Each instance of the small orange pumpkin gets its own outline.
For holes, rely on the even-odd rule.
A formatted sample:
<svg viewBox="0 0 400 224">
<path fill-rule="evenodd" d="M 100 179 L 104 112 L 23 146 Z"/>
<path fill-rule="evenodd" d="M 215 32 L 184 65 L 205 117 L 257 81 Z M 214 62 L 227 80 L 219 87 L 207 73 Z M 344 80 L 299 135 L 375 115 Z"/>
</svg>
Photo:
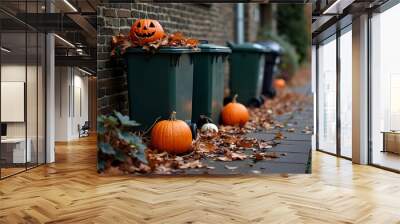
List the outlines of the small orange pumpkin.
<svg viewBox="0 0 400 224">
<path fill-rule="evenodd" d="M 171 116 L 169 120 L 164 120 L 157 123 L 153 128 L 151 134 L 151 142 L 152 146 L 159 150 L 165 151 L 169 153 L 175 154 L 179 154 L 191 151 L 192 149 L 192 133 L 190 128 L 188 124 L 181 120 L 176 120 L 176 112 L 172 112 Z"/>
<path fill-rule="evenodd" d="M 274 84 L 275 88 L 280 89 L 282 89 L 286 87 L 286 81 L 283 79 L 276 79 L 274 82 Z"/>
<path fill-rule="evenodd" d="M 157 20 L 147 19 L 139 19 L 135 21 L 135 22 L 132 26 L 130 32 L 130 37 L 133 42 L 137 42 L 140 45 L 144 45 L 144 44 L 153 42 L 161 39 L 165 37 L 165 34 L 163 29 L 161 25 Z"/>
<path fill-rule="evenodd" d="M 222 115 L 221 113 L 223 124 L 235 126 L 235 125 L 244 126 L 249 119 L 249 114 L 247 108 L 243 105 L 237 102 L 237 95 L 235 95 L 232 102 L 228 103 L 222 110 Z"/>
</svg>

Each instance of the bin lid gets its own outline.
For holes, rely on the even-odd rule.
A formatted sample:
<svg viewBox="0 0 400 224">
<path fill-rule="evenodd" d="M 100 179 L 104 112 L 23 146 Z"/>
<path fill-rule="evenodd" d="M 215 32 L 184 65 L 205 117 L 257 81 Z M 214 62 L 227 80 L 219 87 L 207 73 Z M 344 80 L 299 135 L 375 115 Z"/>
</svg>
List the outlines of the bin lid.
<svg viewBox="0 0 400 224">
<path fill-rule="evenodd" d="M 200 51 L 193 48 L 187 47 L 175 47 L 163 46 L 156 50 L 155 54 L 160 53 L 174 54 L 191 53 L 195 53 Z M 126 53 L 152 53 L 148 51 L 142 49 L 142 47 L 131 47 L 126 49 Z"/>
<path fill-rule="evenodd" d="M 255 52 L 262 52 L 260 53 L 268 52 L 268 49 L 267 49 L 263 46 L 259 44 L 255 43 L 250 43 L 236 44 L 228 43 L 229 47 L 233 50 L 231 51 L 238 51 Z"/>
<path fill-rule="evenodd" d="M 281 46 L 277 42 L 270 40 L 266 40 L 268 41 L 264 41 L 256 42 L 259 44 L 269 49 L 269 51 L 279 54 L 281 54 L 283 50 Z"/>
<path fill-rule="evenodd" d="M 201 52 L 212 53 L 231 53 L 231 49 L 229 47 L 223 46 L 212 44 L 201 44 L 198 46 L 201 50 Z"/>
</svg>

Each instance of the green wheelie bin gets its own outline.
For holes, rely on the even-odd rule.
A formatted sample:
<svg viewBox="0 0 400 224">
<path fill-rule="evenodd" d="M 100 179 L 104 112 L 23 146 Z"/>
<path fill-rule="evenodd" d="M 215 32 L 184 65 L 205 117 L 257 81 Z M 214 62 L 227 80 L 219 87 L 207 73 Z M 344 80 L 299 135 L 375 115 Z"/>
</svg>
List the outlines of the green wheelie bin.
<svg viewBox="0 0 400 224">
<path fill-rule="evenodd" d="M 254 43 L 245 43 L 241 44 L 229 44 L 230 48 L 232 49 L 232 53 L 230 57 L 230 90 L 231 96 L 238 95 L 238 101 L 246 105 L 258 106 L 262 104 L 263 100 L 261 96 L 262 86 L 263 82 L 265 59 L 265 53 L 267 50 L 264 46 Z"/>
<path fill-rule="evenodd" d="M 151 127 L 157 118 L 168 119 L 172 111 L 177 111 L 177 119 L 186 120 L 191 120 L 192 114 L 192 99 L 193 77 L 193 56 L 197 51 L 190 48 L 166 47 L 162 47 L 154 54 L 147 52 L 140 48 L 129 48 L 124 55 L 127 65 L 127 75 L 129 112 L 130 118 L 141 124 L 139 130 L 145 130 Z"/>
<path fill-rule="evenodd" d="M 219 122 L 220 113 L 223 106 L 224 90 L 224 80 L 225 64 L 227 57 L 231 52 L 230 48 L 228 47 L 211 44 L 202 44 L 198 46 L 202 50 L 193 56 L 194 58 L 193 91 L 192 122 L 198 122 L 201 115 L 204 115 L 211 118 L 215 123 Z"/>
<path fill-rule="evenodd" d="M 256 43 L 263 45 L 267 50 L 267 51 L 265 55 L 265 61 L 264 74 L 262 92 L 263 95 L 270 98 L 274 98 L 276 94 L 276 91 L 273 85 L 274 77 L 275 74 L 277 69 L 277 65 L 279 64 L 280 57 L 282 53 L 282 49 L 280 45 L 277 43 L 273 41 L 269 40 L 265 41 L 259 42 Z"/>
</svg>

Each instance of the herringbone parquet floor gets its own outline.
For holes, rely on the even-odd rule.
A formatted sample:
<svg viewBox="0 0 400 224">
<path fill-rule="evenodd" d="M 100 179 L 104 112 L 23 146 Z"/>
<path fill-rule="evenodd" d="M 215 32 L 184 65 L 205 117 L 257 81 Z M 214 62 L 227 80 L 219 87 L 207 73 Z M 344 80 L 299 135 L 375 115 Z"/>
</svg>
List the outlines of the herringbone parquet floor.
<svg viewBox="0 0 400 224">
<path fill-rule="evenodd" d="M 95 138 L 88 138 L 81 141 L 57 146 L 57 163 L 40 167 L 22 174 L 0 181 L 0 223 L 121 223 L 217 223 L 221 224 L 230 223 L 364 223 L 378 224 L 400 223 L 400 175 L 375 168 L 366 166 L 353 165 L 348 161 L 317 152 L 313 153 L 313 175 L 270 175 L 266 176 L 217 178 L 213 177 L 150 178 L 142 177 L 102 177 L 97 174 L 95 165 L 96 157 Z"/>
</svg>

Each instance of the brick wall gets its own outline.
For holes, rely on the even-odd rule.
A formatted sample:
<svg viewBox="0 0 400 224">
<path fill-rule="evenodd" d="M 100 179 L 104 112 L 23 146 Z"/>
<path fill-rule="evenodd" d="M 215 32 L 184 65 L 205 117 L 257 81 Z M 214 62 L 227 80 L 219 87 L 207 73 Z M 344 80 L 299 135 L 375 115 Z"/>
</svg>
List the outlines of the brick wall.
<svg viewBox="0 0 400 224">
<path fill-rule="evenodd" d="M 123 69 L 121 61 L 110 61 L 110 44 L 111 36 L 120 33 L 128 34 L 131 24 L 138 18 L 148 17 L 158 19 L 164 27 L 165 31 L 171 33 L 176 31 L 180 31 L 190 37 L 208 40 L 212 43 L 223 44 L 227 41 L 233 41 L 235 37 L 234 23 L 235 12 L 235 8 L 234 4 L 201 4 L 197 3 L 189 4 L 163 3 L 156 4 L 136 3 L 106 3 L 97 7 L 98 19 L 97 38 L 98 74 L 98 114 L 105 114 L 115 110 L 128 113 L 127 98 L 127 88 L 126 75 Z"/>
</svg>

